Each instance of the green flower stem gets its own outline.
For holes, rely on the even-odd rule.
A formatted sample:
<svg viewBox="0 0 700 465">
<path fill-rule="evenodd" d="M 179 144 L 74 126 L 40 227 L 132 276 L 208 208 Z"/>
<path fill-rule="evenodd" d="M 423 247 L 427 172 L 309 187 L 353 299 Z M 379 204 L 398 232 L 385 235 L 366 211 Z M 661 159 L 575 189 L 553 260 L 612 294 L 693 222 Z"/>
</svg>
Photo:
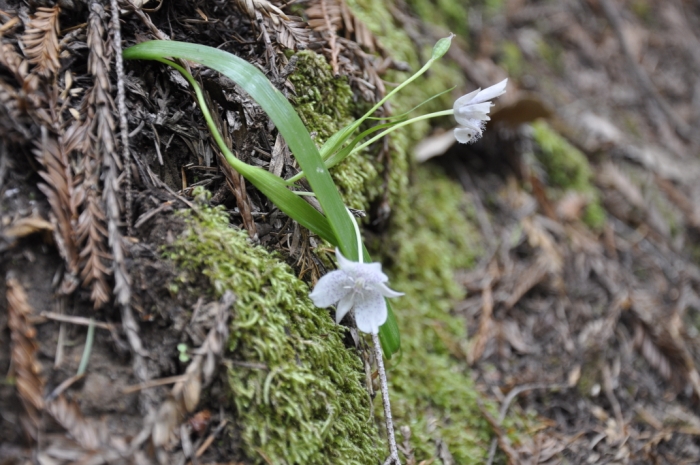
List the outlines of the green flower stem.
<svg viewBox="0 0 700 465">
<path fill-rule="evenodd" d="M 368 118 L 388 100 L 395 94 L 411 83 L 427 71 L 432 65 L 436 61 L 446 54 L 450 47 L 454 35 L 450 34 L 448 37 L 440 39 L 435 45 L 430 59 L 426 63 L 423 67 L 389 93 L 383 98 L 362 117 L 336 133 L 320 148 L 321 159 L 325 160 L 336 152 L 340 147 L 361 124 L 361 123 Z"/>
<path fill-rule="evenodd" d="M 450 109 L 451 110 L 446 110 L 416 117 L 397 124 L 382 132 L 360 145 L 354 148 L 348 155 L 358 152 L 375 142 L 383 137 L 400 128 L 413 123 L 427 119 L 444 116 L 454 115 L 454 110 Z M 329 168 L 340 162 L 342 160 L 337 160 L 327 168 Z"/>
</svg>

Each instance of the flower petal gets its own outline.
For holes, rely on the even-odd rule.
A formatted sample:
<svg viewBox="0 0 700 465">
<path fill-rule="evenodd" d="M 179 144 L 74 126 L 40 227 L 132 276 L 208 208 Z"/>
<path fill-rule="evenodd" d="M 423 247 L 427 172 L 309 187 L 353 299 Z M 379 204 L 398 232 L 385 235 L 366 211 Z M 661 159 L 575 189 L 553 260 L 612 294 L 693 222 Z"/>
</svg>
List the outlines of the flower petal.
<svg viewBox="0 0 700 465">
<path fill-rule="evenodd" d="M 385 323 L 388 313 L 386 303 L 383 296 L 377 292 L 365 292 L 360 299 L 358 295 L 356 299 L 354 310 L 356 324 L 359 330 L 366 333 L 377 334 L 381 325 Z"/>
<path fill-rule="evenodd" d="M 328 273 L 319 279 L 313 291 L 309 296 L 312 300 L 315 306 L 322 308 L 326 308 L 338 302 L 346 296 L 351 290 L 351 283 L 347 274 L 341 270 L 337 270 Z"/>
<path fill-rule="evenodd" d="M 493 99 L 505 93 L 508 79 L 507 78 L 502 81 L 479 92 L 477 96 L 469 103 L 479 103 L 488 101 Z"/>
<path fill-rule="evenodd" d="M 382 283 L 378 283 L 374 285 L 376 286 L 375 287 L 378 292 L 385 297 L 392 298 L 399 297 L 404 295 L 404 293 L 395 291 L 389 288 L 389 287 Z"/>
<path fill-rule="evenodd" d="M 463 96 L 457 99 L 452 109 L 456 112 L 458 108 L 459 108 L 470 103 L 474 98 L 481 90 L 480 88 Z"/>
<path fill-rule="evenodd" d="M 356 281 L 359 280 L 366 284 L 372 284 L 385 282 L 389 281 L 387 275 L 382 272 L 382 268 L 380 263 L 371 263 L 367 264 L 360 264 L 355 270 L 353 277 Z"/>
<path fill-rule="evenodd" d="M 346 314 L 351 310 L 354 303 L 354 299 L 355 295 L 352 293 L 350 293 L 341 299 L 336 308 L 336 324 L 339 324 Z"/>
<path fill-rule="evenodd" d="M 342 253 L 339 248 L 336 248 L 335 253 L 336 253 L 336 257 L 338 264 L 338 268 L 343 271 L 348 272 L 355 269 L 358 263 L 344 257 Z"/>
<path fill-rule="evenodd" d="M 454 134 L 457 141 L 465 144 L 477 140 L 481 135 L 481 130 L 470 127 L 459 127 L 454 130 Z"/>
<path fill-rule="evenodd" d="M 381 263 L 374 262 L 370 263 L 359 263 L 348 259 L 343 256 L 339 249 L 336 249 L 336 256 L 340 270 L 344 271 L 349 277 L 355 280 L 361 279 L 366 283 L 387 282 L 388 278 L 382 271 Z"/>
<path fill-rule="evenodd" d="M 474 119 L 479 120 L 489 120 L 488 114 L 492 105 L 491 102 L 485 102 L 481 103 L 467 105 L 455 110 L 454 115 L 459 124 L 466 124 L 462 121 Z"/>
</svg>

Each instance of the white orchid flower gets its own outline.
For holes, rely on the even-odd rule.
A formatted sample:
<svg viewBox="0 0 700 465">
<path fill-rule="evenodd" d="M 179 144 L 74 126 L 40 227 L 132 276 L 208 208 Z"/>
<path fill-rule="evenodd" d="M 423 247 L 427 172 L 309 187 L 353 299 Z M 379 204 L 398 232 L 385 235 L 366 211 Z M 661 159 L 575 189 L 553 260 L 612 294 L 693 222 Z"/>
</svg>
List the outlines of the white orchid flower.
<svg viewBox="0 0 700 465">
<path fill-rule="evenodd" d="M 490 120 L 488 114 L 492 105 L 490 101 L 506 92 L 507 79 L 504 80 L 483 90 L 478 89 L 457 99 L 453 108 L 454 112 L 454 116 L 458 124 L 462 126 L 455 129 L 454 134 L 457 141 L 461 143 L 467 143 L 475 141 L 481 137 L 484 128 L 485 122 Z"/>
<path fill-rule="evenodd" d="M 317 283 L 310 297 L 316 307 L 325 308 L 336 304 L 336 323 L 339 323 L 350 310 L 354 309 L 355 319 L 358 329 L 366 333 L 378 334 L 379 328 L 387 320 L 387 306 L 384 297 L 398 297 L 404 294 L 392 290 L 384 284 L 388 281 L 388 277 L 382 272 L 381 263 L 358 263 L 345 258 L 337 248 L 336 253 L 339 269 L 326 274 Z"/>
</svg>

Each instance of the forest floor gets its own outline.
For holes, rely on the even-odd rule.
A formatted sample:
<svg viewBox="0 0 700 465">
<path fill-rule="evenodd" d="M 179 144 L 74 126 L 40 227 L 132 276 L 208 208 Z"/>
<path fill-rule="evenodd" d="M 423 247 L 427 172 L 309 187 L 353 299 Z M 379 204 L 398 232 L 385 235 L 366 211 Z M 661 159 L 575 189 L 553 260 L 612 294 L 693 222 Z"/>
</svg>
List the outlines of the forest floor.
<svg viewBox="0 0 700 465">
<path fill-rule="evenodd" d="M 469 146 L 446 144 L 446 128 L 436 128 L 416 149 L 417 162 L 440 168 L 463 187 L 481 237 L 476 265 L 456 275 L 467 297 L 454 303 L 451 313 L 464 321 L 470 339 L 453 356 L 464 359 L 480 394 L 500 406 L 499 418 L 485 414 L 492 430 L 485 456 L 493 463 L 700 463 L 700 247 L 700 131 L 700 5 L 690 0 L 599 0 L 471 2 L 466 23 L 456 16 L 431 25 L 430 1 L 389 2 L 396 25 L 408 31 L 417 48 L 454 32 L 462 32 L 445 59 L 468 78 L 467 91 L 510 77 L 508 93 L 499 100 L 483 139 Z M 127 65 L 124 102 L 116 96 L 116 65 L 109 4 L 69 0 L 41 7 L 11 0 L 0 0 L 0 313 L 0 447 L 0 463 L 79 463 L 172 461 L 172 436 L 177 429 L 177 450 L 196 463 L 273 463 L 263 455 L 252 460 L 237 441 L 239 431 L 227 431 L 231 416 L 217 407 L 222 396 L 216 365 L 250 364 L 225 355 L 226 315 L 233 302 L 228 294 L 217 300 L 172 288 L 180 273 L 161 253 L 188 227 L 176 210 L 198 208 L 192 189 L 200 184 L 212 192 L 211 204 L 226 206 L 232 221 L 259 244 L 280 255 L 308 282 L 317 279 L 323 265 L 313 254 L 316 243 L 234 173 L 220 170 L 209 136 L 180 76 L 153 65 Z M 382 35 L 362 28 L 342 3 L 318 0 L 292 6 L 278 2 L 188 2 L 183 0 L 126 7 L 121 13 L 121 33 L 125 46 L 148 39 L 167 38 L 225 48 L 259 66 L 284 93 L 295 94 L 286 50 L 307 48 L 327 55 L 336 73 L 347 77 L 357 100 L 374 100 L 384 92 L 384 72 L 405 67 L 381 47 Z M 203 86 L 226 118 L 218 123 L 247 161 L 285 176 L 297 171 L 293 161 L 265 115 L 238 87 L 207 70 L 198 70 Z M 512 410 L 532 418 L 538 429 L 515 433 L 500 426 Z M 433 457 L 413 459 L 407 437 L 404 457 L 408 464 L 457 463 L 439 444 Z M 86 327 L 94 334 L 87 378 L 75 375 L 85 347 Z M 374 237 L 384 233 L 381 201 L 369 213 Z M 132 163 L 121 157 L 121 123 L 128 127 Z M 184 333 L 204 349 L 196 353 L 179 345 Z M 181 404 L 196 403 L 206 399 L 181 422 Z M 157 346 L 181 349 L 180 360 Z M 329 39 L 329 22 L 338 36 Z"/>
</svg>

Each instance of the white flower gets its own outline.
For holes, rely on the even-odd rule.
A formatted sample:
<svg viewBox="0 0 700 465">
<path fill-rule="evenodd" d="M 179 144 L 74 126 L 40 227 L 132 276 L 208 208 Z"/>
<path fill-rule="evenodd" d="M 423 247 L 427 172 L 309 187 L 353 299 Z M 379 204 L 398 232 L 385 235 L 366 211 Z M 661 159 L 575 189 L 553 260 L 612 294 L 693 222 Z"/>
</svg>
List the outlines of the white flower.
<svg viewBox="0 0 700 465">
<path fill-rule="evenodd" d="M 485 122 L 491 119 L 488 114 L 492 105 L 490 101 L 506 92 L 507 79 L 498 83 L 483 90 L 479 89 L 459 98 L 454 105 L 454 116 L 458 124 L 462 126 L 455 129 L 454 134 L 457 141 L 461 143 L 468 143 L 477 140 L 482 134 Z"/>
<path fill-rule="evenodd" d="M 366 333 L 377 334 L 380 326 L 387 320 L 387 306 L 384 297 L 398 297 L 404 294 L 392 290 L 385 285 L 389 278 L 382 271 L 380 263 L 359 263 L 346 259 L 337 248 L 336 253 L 339 269 L 326 274 L 319 280 L 310 296 L 313 302 L 317 307 L 324 308 L 336 304 L 336 323 L 339 323 L 350 310 L 354 309 L 355 319 L 358 329 Z"/>
</svg>

